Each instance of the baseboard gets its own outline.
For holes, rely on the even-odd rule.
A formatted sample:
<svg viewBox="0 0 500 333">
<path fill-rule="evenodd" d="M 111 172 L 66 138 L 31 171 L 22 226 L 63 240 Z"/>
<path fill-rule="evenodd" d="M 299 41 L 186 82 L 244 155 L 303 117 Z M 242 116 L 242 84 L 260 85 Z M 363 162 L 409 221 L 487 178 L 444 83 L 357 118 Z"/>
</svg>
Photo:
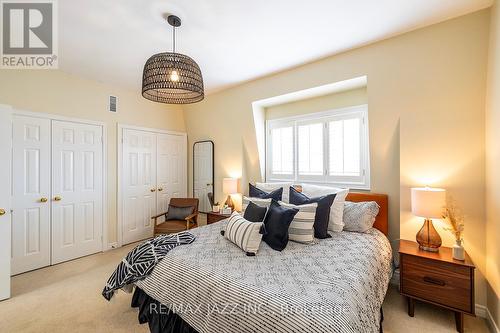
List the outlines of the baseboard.
<svg viewBox="0 0 500 333">
<path fill-rule="evenodd" d="M 118 248 L 119 247 L 117 242 L 112 242 L 114 243 L 109 243 L 107 249 L 104 251 L 107 251 Z"/>
<path fill-rule="evenodd" d="M 476 316 L 481 317 L 487 319 L 487 310 L 486 306 L 482 305 L 476 303 L 475 306 L 475 312 Z"/>
<path fill-rule="evenodd" d="M 500 331 L 499 327 L 494 320 L 488 308 L 483 306 L 485 310 L 485 312 L 486 320 L 490 329 L 493 333 L 500 333 Z M 477 307 L 476 308 L 477 310 Z"/>
<path fill-rule="evenodd" d="M 390 281 L 390 284 L 397 286 L 399 286 L 400 280 L 400 273 L 399 268 L 398 268 L 394 270 L 393 275 Z"/>
</svg>

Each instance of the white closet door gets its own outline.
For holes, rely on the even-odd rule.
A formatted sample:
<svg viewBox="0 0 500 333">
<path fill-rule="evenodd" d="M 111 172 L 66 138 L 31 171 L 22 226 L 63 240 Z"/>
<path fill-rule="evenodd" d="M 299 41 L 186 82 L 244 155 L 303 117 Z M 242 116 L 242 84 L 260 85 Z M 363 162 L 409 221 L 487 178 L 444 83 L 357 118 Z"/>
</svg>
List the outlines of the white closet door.
<svg viewBox="0 0 500 333">
<path fill-rule="evenodd" d="M 13 182 L 12 205 L 13 210 L 12 219 L 12 275 L 17 274 L 42 267 L 50 265 L 50 124 L 50 120 L 41 118 L 13 115 L 13 163 L 12 178 Z"/>
<path fill-rule="evenodd" d="M 186 137 L 182 135 L 166 134 L 160 133 L 157 135 L 158 145 L 158 171 L 157 169 L 158 180 L 157 213 L 159 214 L 168 210 L 168 204 L 171 198 L 185 198 L 187 194 L 187 183 L 186 153 L 187 149 Z"/>
<path fill-rule="evenodd" d="M 102 251 L 103 175 L 103 165 L 102 154 L 103 150 L 102 137 L 102 127 L 93 125 L 62 121 L 52 121 L 52 265 L 57 263 Z"/>
<path fill-rule="evenodd" d="M 2 161 L 0 164 L 0 179 L 2 179 L 2 186 L 0 186 L 0 300 L 10 298 L 11 262 L 11 208 L 11 163 L 12 153 L 11 149 L 12 145 L 12 127 L 11 108 L 6 106 L 0 105 L 0 156 L 2 156 Z"/>
<path fill-rule="evenodd" d="M 123 231 L 123 243 L 126 244 L 145 239 L 153 236 L 153 225 L 151 217 L 156 214 L 156 166 L 156 134 L 151 132 L 127 129 L 123 130 L 122 186 L 123 192 L 122 209 Z"/>
</svg>

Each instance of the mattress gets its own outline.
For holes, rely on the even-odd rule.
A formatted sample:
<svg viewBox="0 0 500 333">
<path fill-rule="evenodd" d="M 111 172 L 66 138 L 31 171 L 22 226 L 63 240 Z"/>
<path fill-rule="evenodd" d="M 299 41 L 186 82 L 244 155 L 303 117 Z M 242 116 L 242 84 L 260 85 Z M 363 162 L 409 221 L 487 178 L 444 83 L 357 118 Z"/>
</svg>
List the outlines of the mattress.
<svg viewBox="0 0 500 333">
<path fill-rule="evenodd" d="M 289 242 L 285 250 L 278 253 L 262 242 L 257 256 L 251 257 L 219 234 L 226 222 L 221 222 L 190 230 L 197 238 L 192 244 L 175 248 L 156 266 L 150 276 L 136 283 L 144 292 L 174 312 L 199 333 L 298 332 L 379 332 L 380 310 L 392 273 L 391 263 L 392 253 L 388 239 L 379 230 L 371 229 L 366 233 L 343 232 L 333 233 L 331 238 L 318 240 L 312 245 Z"/>
</svg>

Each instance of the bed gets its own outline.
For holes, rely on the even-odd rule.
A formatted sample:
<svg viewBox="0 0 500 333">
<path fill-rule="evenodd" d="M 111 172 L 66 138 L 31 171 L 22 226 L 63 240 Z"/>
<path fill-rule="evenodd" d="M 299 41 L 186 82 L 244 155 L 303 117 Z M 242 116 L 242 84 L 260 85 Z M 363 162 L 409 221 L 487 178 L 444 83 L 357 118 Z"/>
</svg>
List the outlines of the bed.
<svg viewBox="0 0 500 333">
<path fill-rule="evenodd" d="M 392 272 L 391 262 L 392 252 L 387 237 L 387 195 L 366 193 L 350 193 L 347 200 L 354 201 L 377 201 L 381 208 L 373 228 L 366 233 L 343 232 L 331 234 L 333 238 L 318 240 L 312 246 L 291 242 L 283 252 L 273 250 L 263 241 L 256 257 L 249 257 L 239 248 L 220 235 L 226 220 L 190 231 L 198 238 L 191 244 L 175 248 L 156 266 L 150 276 L 136 283 L 132 306 L 139 308 L 139 319 L 141 323 L 148 322 L 152 332 L 244 333 L 257 332 L 379 332 L 381 319 L 381 306 L 384 299 Z"/>
</svg>

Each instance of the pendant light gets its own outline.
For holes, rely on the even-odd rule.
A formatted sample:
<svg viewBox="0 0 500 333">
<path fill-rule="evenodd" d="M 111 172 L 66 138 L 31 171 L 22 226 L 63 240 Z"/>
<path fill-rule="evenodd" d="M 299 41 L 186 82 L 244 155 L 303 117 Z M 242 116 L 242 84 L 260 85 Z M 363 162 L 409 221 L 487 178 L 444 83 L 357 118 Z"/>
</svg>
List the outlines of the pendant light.
<svg viewBox="0 0 500 333">
<path fill-rule="evenodd" d="M 188 56 L 176 52 L 175 47 L 175 29 L 181 25 L 181 19 L 174 15 L 169 15 L 166 20 L 173 28 L 173 52 L 167 52 L 155 54 L 148 59 L 144 67 L 142 85 L 142 94 L 144 98 L 157 102 L 169 104 L 188 104 L 198 102 L 204 99 L 204 90 L 202 74 L 198 64 Z"/>
</svg>

